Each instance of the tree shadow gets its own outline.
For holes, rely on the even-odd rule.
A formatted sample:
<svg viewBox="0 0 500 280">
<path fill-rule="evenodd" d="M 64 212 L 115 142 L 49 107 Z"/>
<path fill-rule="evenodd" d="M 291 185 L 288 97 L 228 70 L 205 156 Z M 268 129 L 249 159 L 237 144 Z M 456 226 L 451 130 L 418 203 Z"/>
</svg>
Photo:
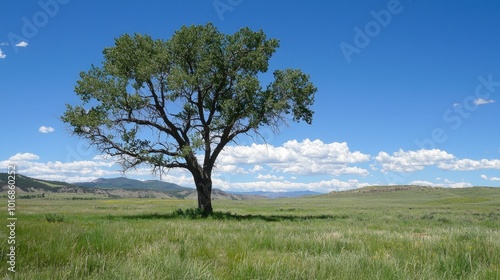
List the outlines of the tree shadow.
<svg viewBox="0 0 500 280">
<path fill-rule="evenodd" d="M 112 220 L 116 219 L 139 220 L 166 220 L 177 219 L 200 220 L 232 220 L 236 221 L 255 220 L 260 220 L 268 222 L 293 221 L 320 220 L 331 220 L 346 219 L 350 217 L 347 215 L 273 215 L 251 214 L 242 215 L 228 212 L 214 212 L 209 215 L 205 215 L 196 209 L 189 209 L 185 210 L 179 209 L 173 212 L 165 214 L 159 213 L 155 213 L 131 215 L 125 215 L 117 216 L 109 215 L 108 219 Z"/>
</svg>

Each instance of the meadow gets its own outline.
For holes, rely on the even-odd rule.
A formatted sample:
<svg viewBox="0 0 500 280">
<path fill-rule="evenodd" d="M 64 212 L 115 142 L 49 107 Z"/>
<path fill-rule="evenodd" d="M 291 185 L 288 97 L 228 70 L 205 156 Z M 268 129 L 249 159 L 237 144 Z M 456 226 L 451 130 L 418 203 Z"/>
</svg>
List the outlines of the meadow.
<svg viewBox="0 0 500 280">
<path fill-rule="evenodd" d="M 229 201 L 214 201 L 216 215 L 201 219 L 195 211 L 185 210 L 196 206 L 196 201 L 157 199 L 101 199 L 76 200 L 58 196 L 32 199 L 17 199 L 16 257 L 16 274 L 7 271 L 7 229 L 1 230 L 2 250 L 1 260 L 4 279 L 439 279 L 500 279 L 500 189 L 490 188 L 446 189 L 415 188 L 411 190 L 351 192 L 296 199 Z M 1 215 L 3 221 L 7 225 L 7 215 Z M 3 198 L 0 203 L 8 205 Z"/>
</svg>

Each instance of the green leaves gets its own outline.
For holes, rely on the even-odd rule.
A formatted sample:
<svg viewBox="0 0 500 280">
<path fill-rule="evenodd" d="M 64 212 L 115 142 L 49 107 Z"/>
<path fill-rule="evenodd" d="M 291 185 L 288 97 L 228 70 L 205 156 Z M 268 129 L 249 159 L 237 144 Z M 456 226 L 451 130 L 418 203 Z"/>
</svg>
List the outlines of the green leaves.
<svg viewBox="0 0 500 280">
<path fill-rule="evenodd" d="M 67 109 L 65 114 L 60 118 L 65 122 L 70 124 L 73 128 L 73 132 L 78 135 L 82 136 L 90 133 L 90 130 L 97 128 L 104 125 L 109 124 L 106 115 L 106 111 L 101 108 L 103 107 L 95 107 L 87 110 L 80 106 L 76 106 L 66 105 Z"/>
<path fill-rule="evenodd" d="M 317 89 L 309 80 L 309 76 L 296 69 L 287 69 L 283 71 L 279 70 L 274 72 L 275 81 L 268 87 L 269 93 L 269 101 L 273 104 L 276 111 L 286 114 L 293 113 L 293 120 L 298 122 L 302 120 L 309 124 L 313 123 L 312 122 L 313 111 L 309 107 L 313 105 L 314 101 L 314 95 Z"/>
<path fill-rule="evenodd" d="M 167 72 L 170 64 L 165 42 L 161 40 L 154 40 L 148 35 L 135 34 L 133 37 L 127 34 L 125 34 L 115 40 L 115 47 L 106 48 L 103 52 L 105 60 L 103 69 L 108 74 L 112 76 L 134 81 L 133 85 L 135 89 L 140 89 L 145 82 L 155 75 Z"/>
<path fill-rule="evenodd" d="M 168 40 L 154 39 L 147 35 L 123 35 L 115 40 L 115 45 L 103 50 L 104 60 L 101 66 L 93 66 L 87 71 L 81 73 L 75 89 L 83 104 L 77 106 L 68 105 L 62 120 L 72 126 L 75 134 L 88 139 L 103 152 L 121 157 L 125 169 L 144 163 L 168 168 L 182 167 L 194 172 L 204 169 L 209 175 L 218 155 L 226 145 L 240 135 L 264 126 L 278 127 L 290 116 L 296 121 L 312 122 L 313 112 L 310 108 L 314 101 L 314 95 L 317 90 L 306 75 L 299 70 L 290 69 L 274 71 L 274 81 L 263 90 L 258 76 L 268 71 L 270 58 L 279 46 L 279 40 L 268 39 L 263 31 L 253 31 L 248 28 L 243 28 L 233 34 L 227 35 L 220 32 L 211 24 L 195 26 L 183 27 Z M 194 155 L 199 152 L 204 152 L 203 164 L 198 163 L 199 158 Z"/>
<path fill-rule="evenodd" d="M 227 35 L 228 45 L 228 55 L 233 58 L 232 69 L 238 69 L 241 67 L 242 72 L 254 75 L 260 72 L 265 72 L 268 70 L 269 60 L 272 55 L 279 46 L 279 41 L 275 39 L 267 40 L 266 36 L 262 30 L 255 32 L 246 27 L 237 32 L 233 35 Z"/>
</svg>

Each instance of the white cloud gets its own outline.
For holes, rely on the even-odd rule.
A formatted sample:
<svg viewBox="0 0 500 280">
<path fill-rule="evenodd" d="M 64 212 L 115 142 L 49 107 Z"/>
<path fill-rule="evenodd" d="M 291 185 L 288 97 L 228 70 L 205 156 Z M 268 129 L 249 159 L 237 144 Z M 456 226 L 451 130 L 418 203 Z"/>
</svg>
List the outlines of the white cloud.
<svg viewBox="0 0 500 280">
<path fill-rule="evenodd" d="M 31 153 L 19 153 L 4 161 L 0 161 L 0 169 L 14 163 L 17 167 L 18 173 L 28 176 L 41 179 L 66 181 L 68 182 L 89 181 L 108 175 L 119 175 L 121 171 L 109 169 L 115 164 L 113 162 L 98 160 L 90 160 L 67 162 L 53 161 L 55 162 L 37 162 L 40 158 L 39 156 Z"/>
<path fill-rule="evenodd" d="M 458 159 L 453 155 L 439 149 L 427 150 L 422 149 L 417 151 L 406 151 L 400 150 L 390 155 L 385 152 L 379 152 L 378 156 L 375 158 L 382 167 L 382 172 L 386 172 L 390 171 L 397 172 L 413 172 L 422 170 L 426 167 L 431 166 L 435 166 L 443 170 L 454 171 L 471 171 L 483 169 L 500 169 L 500 159 L 483 159 L 479 160 L 465 159 Z"/>
<path fill-rule="evenodd" d="M 481 178 L 485 180 L 494 181 L 500 181 L 500 177 L 493 177 L 487 178 L 489 177 L 485 175 L 481 175 Z"/>
<path fill-rule="evenodd" d="M 27 47 L 28 45 L 28 43 L 24 41 L 22 41 L 18 43 L 14 46 L 19 47 Z"/>
<path fill-rule="evenodd" d="M 260 165 L 256 165 L 249 171 L 253 173 L 258 172 L 264 170 L 264 168 Z"/>
<path fill-rule="evenodd" d="M 10 161 L 27 161 L 38 160 L 39 158 L 39 156 L 35 154 L 31 153 L 17 153 L 17 154 L 13 156 L 8 159 Z"/>
<path fill-rule="evenodd" d="M 477 98 L 479 99 L 474 100 L 474 104 L 477 105 L 481 105 L 493 103 L 495 102 L 495 100 L 489 99 Z"/>
<path fill-rule="evenodd" d="M 6 58 L 6 56 L 0 48 L 0 59 L 2 59 Z"/>
<path fill-rule="evenodd" d="M 500 169 L 500 160 L 498 159 L 489 160 L 487 159 L 476 160 L 468 159 L 462 159 L 458 160 L 454 160 L 449 162 L 439 162 L 438 167 L 445 170 L 460 171 L 470 171 L 484 169 Z"/>
<path fill-rule="evenodd" d="M 278 147 L 264 144 L 253 144 L 249 146 L 230 146 L 226 147 L 219 157 L 218 166 L 231 165 L 254 165 L 250 172 L 260 171 L 263 165 L 269 167 L 276 172 L 290 173 L 304 175 L 336 175 L 348 174 L 365 176 L 369 174 L 368 170 L 358 167 L 347 166 L 350 164 L 365 162 L 370 160 L 370 155 L 364 154 L 358 151 L 351 152 L 346 142 L 340 143 L 336 142 L 327 144 L 319 140 L 313 140 L 306 139 L 301 142 L 294 140 L 289 141 Z"/>
<path fill-rule="evenodd" d="M 2 42 L 1 41 L 0 46 L 7 46 L 10 44 L 6 42 Z"/>
<path fill-rule="evenodd" d="M 134 178 L 139 178 L 152 179 L 152 169 L 148 166 L 140 166 L 123 174 L 122 169 L 116 162 L 113 157 L 105 155 L 98 155 L 89 160 L 83 160 L 67 162 L 56 161 L 42 162 L 38 161 L 40 156 L 30 153 L 19 153 L 0 163 L 0 169 L 5 169 L 10 165 L 15 164 L 17 167 L 17 173 L 39 179 L 62 181 L 71 183 L 91 181 L 104 177 L 116 177 L 125 175 Z M 190 173 L 182 169 L 167 170 L 162 174 L 157 174 L 156 179 L 177 184 L 188 187 L 193 187 L 193 179 Z"/>
<path fill-rule="evenodd" d="M 257 177 L 255 178 L 258 180 L 265 180 L 263 181 L 270 180 L 284 180 L 284 177 L 282 176 L 278 176 L 270 174 L 267 174 L 263 175 L 259 173 Z"/>
<path fill-rule="evenodd" d="M 51 127 L 41 126 L 38 131 L 41 133 L 50 133 L 55 131 L 54 128 Z"/>
<path fill-rule="evenodd" d="M 248 173 L 245 169 L 241 167 L 236 165 L 229 164 L 227 165 L 217 166 L 217 171 L 222 172 L 228 172 L 234 174 L 246 174 Z"/>
<path fill-rule="evenodd" d="M 473 185 L 467 182 L 455 182 L 445 179 L 445 183 L 434 183 L 427 181 L 421 181 L 419 180 L 410 182 L 409 185 L 429 186 L 434 187 L 453 188 L 464 188 L 473 187 Z"/>
<path fill-rule="evenodd" d="M 422 170 L 427 166 L 434 165 L 444 161 L 447 161 L 455 159 L 453 155 L 439 149 L 411 151 L 404 151 L 400 149 L 399 151 L 394 153 L 390 155 L 385 152 L 380 152 L 375 159 L 381 164 L 382 168 L 382 172 L 392 171 L 399 172 L 412 172 Z"/>
</svg>

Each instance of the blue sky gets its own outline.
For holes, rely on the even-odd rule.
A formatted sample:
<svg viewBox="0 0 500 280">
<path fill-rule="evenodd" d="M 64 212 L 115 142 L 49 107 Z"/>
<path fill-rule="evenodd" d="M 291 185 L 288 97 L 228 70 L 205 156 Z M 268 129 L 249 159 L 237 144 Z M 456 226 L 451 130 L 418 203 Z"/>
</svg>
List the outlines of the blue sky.
<svg viewBox="0 0 500 280">
<path fill-rule="evenodd" d="M 318 90 L 314 107 L 315 115 L 312 125 L 290 123 L 277 135 L 264 128 L 267 145 L 260 139 L 242 138 L 221 155 L 214 179 L 215 186 L 227 190 L 272 190 L 276 191 L 305 189 L 323 191 L 350 189 L 369 185 L 418 184 L 449 187 L 500 186 L 500 134 L 497 127 L 500 114 L 500 16 L 500 1 L 420 1 L 416 0 L 386 1 L 252 1 L 246 0 L 168 1 L 109 1 L 41 0 L 37 1 L 6 1 L 0 12 L 0 94 L 1 98 L 0 169 L 6 170 L 9 164 L 16 163 L 20 173 L 39 178 L 74 182 L 121 175 L 119 166 L 68 132 L 68 127 L 59 120 L 67 104 L 77 104 L 78 100 L 73 91 L 80 72 L 102 61 L 102 49 L 113 45 L 114 39 L 124 33 L 146 33 L 156 38 L 167 39 L 183 25 L 212 23 L 223 33 L 233 33 L 245 25 L 255 30 L 262 29 L 270 37 L 279 39 L 281 46 L 270 61 L 270 69 L 299 68 L 310 75 Z M 161 179 L 192 187 L 192 179 L 187 172 L 173 170 Z M 146 167 L 124 174 L 130 178 L 151 179 L 150 171 Z"/>
</svg>

